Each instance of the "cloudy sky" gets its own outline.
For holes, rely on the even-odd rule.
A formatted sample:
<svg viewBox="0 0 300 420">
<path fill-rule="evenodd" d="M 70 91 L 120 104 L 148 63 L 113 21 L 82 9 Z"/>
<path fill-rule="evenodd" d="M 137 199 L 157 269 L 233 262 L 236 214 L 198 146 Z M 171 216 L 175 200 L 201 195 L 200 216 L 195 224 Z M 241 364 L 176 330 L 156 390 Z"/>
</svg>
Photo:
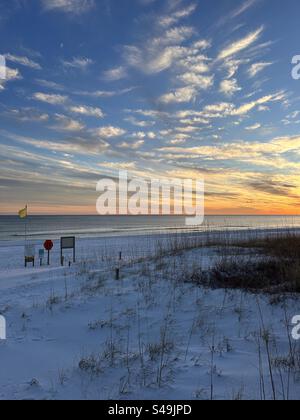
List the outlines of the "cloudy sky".
<svg viewBox="0 0 300 420">
<path fill-rule="evenodd" d="M 115 176 L 120 169 L 126 169 L 134 176 L 170 178 L 204 178 L 206 186 L 206 212 L 216 214 L 300 214 L 300 81 L 292 79 L 292 57 L 300 53 L 299 32 L 299 0 L 100 0 L 0 0 L 0 54 L 7 58 L 6 80 L 0 80 L 0 214 L 14 213 L 28 201 L 32 213 L 95 213 L 96 183 L 103 176 Z"/>
</svg>

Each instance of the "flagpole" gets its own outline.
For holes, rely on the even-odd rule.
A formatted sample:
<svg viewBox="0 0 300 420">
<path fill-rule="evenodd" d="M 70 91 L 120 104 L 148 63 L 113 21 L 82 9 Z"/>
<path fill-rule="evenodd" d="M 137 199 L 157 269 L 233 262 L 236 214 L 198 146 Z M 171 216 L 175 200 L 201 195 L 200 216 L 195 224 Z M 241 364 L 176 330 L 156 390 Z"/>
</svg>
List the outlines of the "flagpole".
<svg viewBox="0 0 300 420">
<path fill-rule="evenodd" d="M 26 211 L 25 226 L 25 246 L 27 243 L 27 223 L 28 209 L 28 205 L 26 205 Z"/>
</svg>

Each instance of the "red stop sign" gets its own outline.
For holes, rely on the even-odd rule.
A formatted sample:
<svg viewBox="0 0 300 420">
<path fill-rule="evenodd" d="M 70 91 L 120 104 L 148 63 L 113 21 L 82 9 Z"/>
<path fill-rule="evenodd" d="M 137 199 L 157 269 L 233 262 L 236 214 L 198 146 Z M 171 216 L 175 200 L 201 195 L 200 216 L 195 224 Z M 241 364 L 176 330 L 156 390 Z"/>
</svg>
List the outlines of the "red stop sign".
<svg viewBox="0 0 300 420">
<path fill-rule="evenodd" d="M 46 251 L 51 251 L 53 247 L 53 242 L 51 240 L 47 240 L 46 242 L 45 240 L 44 247 Z"/>
</svg>

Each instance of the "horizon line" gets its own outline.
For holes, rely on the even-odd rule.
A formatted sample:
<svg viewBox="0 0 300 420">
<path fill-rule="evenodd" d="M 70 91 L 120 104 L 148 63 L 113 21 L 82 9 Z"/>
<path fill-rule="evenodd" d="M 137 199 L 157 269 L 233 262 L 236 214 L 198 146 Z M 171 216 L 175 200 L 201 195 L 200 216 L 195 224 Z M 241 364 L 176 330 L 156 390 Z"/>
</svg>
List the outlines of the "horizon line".
<svg viewBox="0 0 300 420">
<path fill-rule="evenodd" d="M 189 215 L 179 214 L 171 214 L 167 215 L 163 214 L 143 214 L 137 215 L 123 214 L 109 215 L 89 214 L 85 213 L 81 214 L 68 214 L 70 213 L 63 214 L 59 213 L 55 214 L 49 214 L 33 213 L 35 214 L 30 214 L 26 217 L 88 217 L 133 217 L 181 217 L 185 218 L 186 217 L 190 217 Z M 300 217 L 300 213 L 298 214 L 284 214 L 280 213 L 276 214 L 262 213 L 227 213 L 222 214 L 214 213 L 209 213 L 205 215 L 205 217 L 209 216 L 230 217 L 246 216 L 251 217 L 249 216 L 266 217 Z M 18 217 L 18 214 L 12 213 L 0 213 L 0 217 Z"/>
</svg>

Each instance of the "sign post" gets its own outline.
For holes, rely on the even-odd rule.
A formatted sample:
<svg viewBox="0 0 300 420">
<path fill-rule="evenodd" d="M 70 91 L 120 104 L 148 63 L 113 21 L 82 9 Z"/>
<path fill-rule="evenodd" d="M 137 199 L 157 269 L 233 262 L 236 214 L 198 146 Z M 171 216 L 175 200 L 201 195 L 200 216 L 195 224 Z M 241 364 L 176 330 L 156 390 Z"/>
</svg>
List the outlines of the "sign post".
<svg viewBox="0 0 300 420">
<path fill-rule="evenodd" d="M 24 255 L 25 259 L 25 268 L 27 268 L 27 264 L 30 263 L 32 263 L 34 268 L 35 264 L 35 246 L 33 245 L 25 245 Z"/>
<path fill-rule="evenodd" d="M 62 267 L 64 265 L 63 250 L 67 250 L 72 249 L 73 251 L 73 263 L 77 262 L 76 261 L 76 238 L 74 237 L 62 237 L 61 240 L 61 263 Z"/>
<path fill-rule="evenodd" d="M 54 245 L 52 241 L 50 240 L 46 240 L 44 244 L 44 247 L 45 249 L 48 253 L 48 258 L 47 263 L 49 267 L 50 264 L 50 251 L 52 250 Z"/>
<path fill-rule="evenodd" d="M 39 252 L 40 267 L 41 265 L 42 267 L 44 258 L 45 253 L 44 249 L 40 249 Z"/>
</svg>

